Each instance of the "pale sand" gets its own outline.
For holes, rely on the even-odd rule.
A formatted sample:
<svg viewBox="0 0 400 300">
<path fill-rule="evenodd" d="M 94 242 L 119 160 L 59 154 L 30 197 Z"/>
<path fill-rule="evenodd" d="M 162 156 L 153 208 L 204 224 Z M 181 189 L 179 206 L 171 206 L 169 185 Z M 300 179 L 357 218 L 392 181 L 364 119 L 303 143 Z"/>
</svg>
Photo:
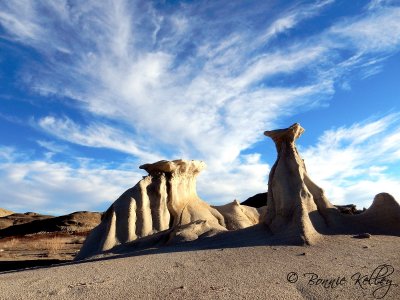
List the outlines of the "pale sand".
<svg viewBox="0 0 400 300">
<path fill-rule="evenodd" d="M 400 284 L 400 237 L 373 235 L 371 239 L 356 239 L 349 236 L 327 236 L 315 246 L 268 246 L 254 243 L 248 247 L 239 247 L 240 243 L 233 241 L 230 248 L 225 236 L 224 243 L 213 242 L 213 247 L 225 246 L 221 248 L 198 250 L 207 246 L 207 239 L 186 246 L 164 247 L 158 250 L 147 250 L 142 253 L 109 256 L 94 261 L 0 274 L 0 299 L 192 299 L 374 299 L 372 292 L 381 286 L 372 279 L 372 285 L 366 285 L 364 290 L 351 279 L 352 275 L 358 272 L 364 275 L 370 275 L 379 265 L 388 264 L 394 267 L 394 273 L 385 278 L 395 284 Z M 342 286 L 326 289 L 321 286 L 308 285 L 308 279 L 302 275 L 307 272 L 313 272 L 324 278 L 346 277 L 346 282 Z M 400 299 L 400 286 L 383 287 L 376 296 L 381 296 L 387 291 L 385 299 Z M 297 272 L 299 276 L 297 283 L 289 283 L 286 276 L 290 272 Z M 232 234 L 232 239 L 239 237 Z"/>
</svg>

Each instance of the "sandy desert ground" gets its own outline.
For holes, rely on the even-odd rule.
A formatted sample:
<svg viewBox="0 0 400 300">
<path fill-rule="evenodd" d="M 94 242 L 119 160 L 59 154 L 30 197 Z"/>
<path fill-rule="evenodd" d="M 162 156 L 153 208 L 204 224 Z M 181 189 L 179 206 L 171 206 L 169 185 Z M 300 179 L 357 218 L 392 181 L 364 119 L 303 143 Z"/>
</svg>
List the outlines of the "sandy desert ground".
<svg viewBox="0 0 400 300">
<path fill-rule="evenodd" d="M 77 212 L 62 216 L 55 217 L 31 212 L 23 213 L 16 213 L 0 208 L 0 271 L 4 271 L 28 267 L 53 264 L 59 262 L 71 261 L 75 257 L 89 233 L 91 229 L 98 225 L 101 217 L 101 213 L 91 212 Z"/>
<path fill-rule="evenodd" d="M 368 239 L 356 239 L 349 235 L 326 236 L 315 246 L 265 245 L 262 230 L 250 229 L 233 233 L 229 233 L 223 237 L 209 238 L 176 246 L 168 246 L 126 254 L 126 249 L 121 250 L 120 254 L 116 253 L 100 256 L 92 260 L 48 267 L 5 272 L 0 274 L 0 299 L 399 299 L 400 289 L 400 237 L 374 235 Z"/>
<path fill-rule="evenodd" d="M 54 264 L 73 260 L 85 240 L 87 233 L 66 233 L 62 232 L 54 233 L 43 232 L 43 233 L 21 236 L 13 236 L 0 239 L 0 272 L 15 269 L 25 268 L 27 267 Z"/>
</svg>

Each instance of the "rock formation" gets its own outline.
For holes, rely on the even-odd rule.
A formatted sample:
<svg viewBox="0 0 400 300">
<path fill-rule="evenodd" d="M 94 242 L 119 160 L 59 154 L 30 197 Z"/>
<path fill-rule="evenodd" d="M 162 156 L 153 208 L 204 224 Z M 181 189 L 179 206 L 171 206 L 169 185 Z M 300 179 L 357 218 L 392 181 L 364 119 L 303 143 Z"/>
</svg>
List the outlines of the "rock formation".
<svg viewBox="0 0 400 300">
<path fill-rule="evenodd" d="M 305 167 L 304 162 L 299 155 L 295 145 L 295 141 L 305 130 L 297 123 L 288 128 L 270 131 L 266 131 L 264 134 L 272 138 L 275 144 L 278 155 L 277 159 L 270 172 L 268 187 L 267 212 L 265 222 L 274 234 L 288 235 L 291 240 L 296 239 L 311 243 L 318 237 L 318 233 L 315 228 L 324 226 L 327 221 L 326 216 L 328 209 L 335 209 L 325 197 L 324 192 L 309 179 Z"/>
<path fill-rule="evenodd" d="M 253 225 L 259 222 L 259 215 L 256 209 L 243 206 L 236 202 L 231 205 L 227 205 L 220 207 L 212 207 L 198 197 L 196 190 L 196 177 L 205 166 L 204 162 L 180 160 L 164 161 L 139 166 L 149 173 L 132 188 L 123 193 L 111 206 L 105 214 L 101 224 L 92 231 L 85 242 L 77 258 L 81 259 L 113 248 L 118 245 L 123 244 L 163 231 L 168 235 L 168 242 L 196 240 L 200 235 L 213 235 L 219 232 L 233 229 L 242 228 Z"/>
<path fill-rule="evenodd" d="M 316 242 L 321 234 L 336 233 L 353 233 L 362 232 L 395 234 L 400 236 L 400 206 L 391 195 L 384 193 L 378 194 L 370 208 L 363 213 L 355 215 L 342 215 L 339 210 L 329 202 L 323 190 L 314 183 L 308 176 L 305 165 L 296 148 L 295 142 L 305 130 L 297 123 L 288 128 L 269 131 L 263 133 L 272 139 L 276 146 L 278 157 L 270 172 L 268 187 L 267 211 L 265 221 L 272 233 L 291 242 L 296 242 L 311 244 Z"/>
<path fill-rule="evenodd" d="M 226 228 L 229 230 L 236 230 L 246 228 L 259 223 L 260 219 L 260 215 L 262 211 L 250 206 L 242 205 L 236 200 L 232 202 L 225 205 L 219 206 L 212 206 L 217 210 L 223 215 L 225 223 Z"/>
<path fill-rule="evenodd" d="M 244 205 L 257 208 L 260 208 L 267 205 L 268 192 L 263 192 L 265 193 L 259 193 L 255 195 L 250 197 L 241 203 L 241 205 Z M 366 209 L 361 210 L 357 209 L 356 205 L 352 204 L 347 204 L 349 205 L 333 205 L 343 214 L 354 215 L 359 214 L 365 211 Z"/>
<path fill-rule="evenodd" d="M 341 213 L 343 208 L 339 209 L 330 203 L 323 190 L 314 183 L 309 177 L 304 163 L 297 150 L 295 142 L 305 130 L 297 123 L 288 128 L 264 132 L 266 136 L 271 137 L 276 146 L 278 157 L 270 172 L 268 187 L 265 201 L 262 194 L 248 201 L 258 206 L 267 203 L 267 205 L 256 208 L 242 205 L 237 201 L 221 206 L 211 206 L 199 198 L 196 191 L 196 177 L 205 166 L 204 162 L 183 160 L 163 161 L 140 166 L 149 173 L 133 187 L 120 196 L 111 206 L 104 215 L 101 223 L 89 235 L 76 259 L 82 259 L 117 247 L 121 248 L 141 246 L 148 247 L 158 244 L 191 241 L 200 237 L 218 235 L 216 238 L 229 236 L 231 232 L 221 233 L 230 230 L 239 230 L 260 223 L 266 224 L 251 228 L 245 229 L 244 238 L 252 231 L 265 233 L 265 242 L 270 238 L 292 244 L 314 244 L 324 234 L 357 234 L 365 232 L 376 234 L 389 234 L 400 235 L 400 207 L 393 197 L 385 193 L 378 194 L 370 208 L 364 212 L 354 215 Z"/>
<path fill-rule="evenodd" d="M 365 211 L 366 210 L 365 208 L 362 210 L 357 209 L 356 205 L 352 204 L 347 204 L 349 205 L 335 205 L 335 206 L 341 213 L 350 215 L 354 215 L 359 214 Z"/>
</svg>

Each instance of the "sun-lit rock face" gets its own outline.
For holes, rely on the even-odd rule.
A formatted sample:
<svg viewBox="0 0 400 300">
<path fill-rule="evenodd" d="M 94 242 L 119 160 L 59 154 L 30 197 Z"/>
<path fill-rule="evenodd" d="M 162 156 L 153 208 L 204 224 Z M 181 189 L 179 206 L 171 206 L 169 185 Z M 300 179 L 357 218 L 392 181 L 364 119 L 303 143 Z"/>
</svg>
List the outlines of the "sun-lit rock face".
<svg viewBox="0 0 400 300">
<path fill-rule="evenodd" d="M 271 170 L 269 177 L 268 189 L 267 210 L 264 218 L 265 222 L 273 233 L 292 242 L 302 242 L 311 244 L 317 241 L 321 233 L 354 233 L 362 231 L 373 233 L 392 233 L 400 235 L 400 207 L 393 197 L 385 193 L 377 195 L 371 207 L 363 213 L 356 215 L 343 215 L 329 202 L 323 190 L 314 183 L 308 176 L 304 162 L 301 158 L 296 147 L 295 142 L 305 130 L 297 123 L 288 128 L 269 131 L 263 133 L 272 139 L 276 146 L 278 157 Z"/>
<path fill-rule="evenodd" d="M 276 143 L 277 159 L 271 170 L 269 177 L 266 206 L 255 208 L 240 204 L 238 201 L 220 206 L 211 206 L 199 198 L 196 191 L 196 178 L 205 166 L 204 162 L 183 160 L 161 161 L 139 167 L 150 173 L 133 187 L 120 196 L 105 213 L 101 223 L 89 235 L 76 259 L 82 259 L 114 248 L 119 245 L 125 246 L 129 242 L 137 240 L 138 244 L 152 245 L 196 240 L 196 238 L 216 235 L 227 230 L 239 230 L 263 222 L 269 230 L 260 225 L 256 228 L 264 228 L 267 238 L 278 238 L 281 242 L 314 244 L 323 234 L 356 233 L 391 234 L 400 235 L 400 206 L 391 195 L 384 193 L 378 194 L 369 209 L 357 215 L 345 215 L 329 202 L 323 190 L 314 183 L 308 176 L 304 162 L 299 154 L 295 142 L 305 130 L 297 123 L 288 128 L 264 132 Z"/>
<path fill-rule="evenodd" d="M 139 166 L 149 173 L 132 188 L 128 190 L 117 199 L 107 211 L 100 225 L 91 232 L 76 259 L 80 259 L 109 250 L 117 245 L 127 243 L 171 228 L 168 240 L 172 242 L 193 240 L 206 233 L 210 235 L 233 228 L 243 228 L 258 223 L 259 215 L 256 210 L 242 206 L 241 211 L 251 211 L 246 215 L 242 214 L 235 222 L 231 221 L 235 214 L 225 208 L 220 212 L 198 197 L 196 189 L 196 179 L 198 175 L 205 167 L 205 163 L 198 161 L 179 160 L 169 161 L 164 160 L 155 163 Z M 224 215 L 220 213 L 225 211 L 229 226 L 226 227 Z"/>
<path fill-rule="evenodd" d="M 196 189 L 196 182 L 198 174 L 205 168 L 205 163 L 201 161 L 173 160 L 175 161 L 161 161 L 151 164 L 146 164 L 139 167 L 145 170 L 153 177 L 157 177 L 161 173 L 167 180 L 168 196 L 168 209 L 173 219 L 172 226 L 187 224 L 199 220 L 206 220 L 211 223 L 216 227 L 224 226 L 224 218 L 220 213 L 198 197 Z"/>
<path fill-rule="evenodd" d="M 167 207 L 167 186 L 165 175 L 161 173 L 157 176 L 146 176 L 141 180 L 132 188 L 123 193 L 110 207 L 104 215 L 102 221 L 99 226 L 92 230 L 81 249 L 76 259 L 78 259 L 97 254 L 110 249 L 117 245 L 129 242 L 169 228 L 170 221 L 171 217 Z"/>
<path fill-rule="evenodd" d="M 225 205 L 217 206 L 212 206 L 223 215 L 225 223 L 225 227 L 229 230 L 236 230 L 245 228 L 260 223 L 260 211 L 253 207 L 242 205 L 236 200 Z"/>
<path fill-rule="evenodd" d="M 319 226 L 324 226 L 324 214 L 319 212 L 330 208 L 334 209 L 325 196 L 323 190 L 313 183 L 308 176 L 305 167 L 304 162 L 299 155 L 295 142 L 305 130 L 297 123 L 288 128 L 269 131 L 265 131 L 265 135 L 272 138 L 275 144 L 278 155 L 277 159 L 270 172 L 268 188 L 268 193 L 266 223 L 274 233 L 284 233 L 294 238 L 298 238 L 308 243 L 312 243 L 314 239 L 319 236 L 313 225 L 317 222 Z M 312 224 L 310 217 L 314 218 Z"/>
</svg>

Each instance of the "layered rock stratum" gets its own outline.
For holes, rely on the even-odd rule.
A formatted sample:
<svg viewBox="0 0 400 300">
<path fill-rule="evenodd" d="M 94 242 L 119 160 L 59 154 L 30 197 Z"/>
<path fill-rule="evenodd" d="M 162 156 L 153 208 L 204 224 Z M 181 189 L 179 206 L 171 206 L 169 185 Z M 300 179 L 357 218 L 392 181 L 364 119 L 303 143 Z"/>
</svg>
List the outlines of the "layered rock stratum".
<svg viewBox="0 0 400 300">
<path fill-rule="evenodd" d="M 305 130 L 297 123 L 288 128 L 269 131 L 263 133 L 274 141 L 277 152 L 277 159 L 270 172 L 267 193 L 259 195 L 247 202 L 253 206 L 242 205 L 237 201 L 221 206 L 211 206 L 199 198 L 196 191 L 196 178 L 205 166 L 204 162 L 183 160 L 163 161 L 139 166 L 149 173 L 133 187 L 121 195 L 106 212 L 100 224 L 89 235 L 76 259 L 83 259 L 109 251 L 121 245 L 130 245 L 134 248 L 139 244 L 151 247 L 155 245 L 192 241 L 199 238 L 215 236 L 230 237 L 223 232 L 245 230 L 243 237 L 251 236 L 251 230 L 265 232 L 265 241 L 271 241 L 290 244 L 316 244 L 324 234 L 352 234 L 363 233 L 400 235 L 400 206 L 392 196 L 386 193 L 381 193 L 376 196 L 370 208 L 359 214 L 342 214 L 347 208 L 333 206 L 325 194 L 324 190 L 312 181 L 307 172 L 304 160 L 300 156 L 295 143 Z"/>
</svg>

